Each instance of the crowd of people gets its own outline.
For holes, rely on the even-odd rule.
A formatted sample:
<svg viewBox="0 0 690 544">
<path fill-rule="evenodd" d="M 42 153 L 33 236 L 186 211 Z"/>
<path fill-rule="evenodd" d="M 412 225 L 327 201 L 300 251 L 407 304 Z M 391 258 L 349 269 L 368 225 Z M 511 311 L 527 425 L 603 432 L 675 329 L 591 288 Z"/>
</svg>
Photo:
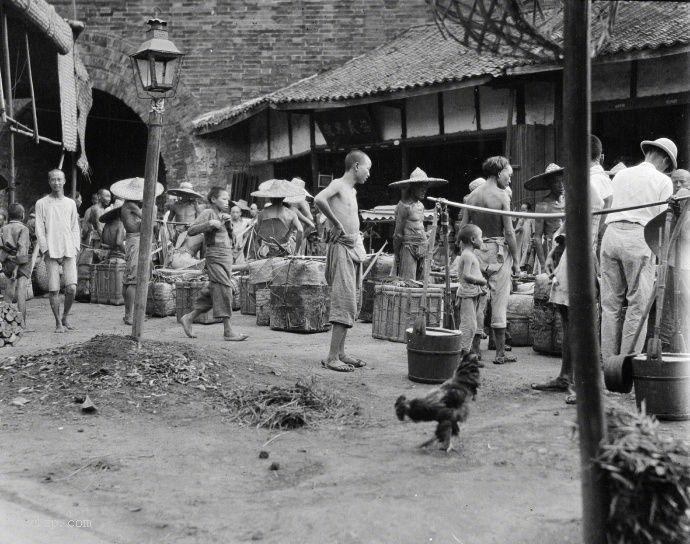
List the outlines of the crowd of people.
<svg viewBox="0 0 690 544">
<path fill-rule="evenodd" d="M 226 187 L 212 187 L 205 198 L 189 182 L 167 191 L 158 183 L 155 196 L 165 199 L 156 211 L 156 230 L 159 242 L 155 257 L 160 266 L 181 269 L 203 266 L 210 282 L 181 321 L 185 334 L 193 338 L 193 320 L 210 309 L 223 323 L 223 338 L 231 342 L 248 338 L 231 327 L 233 273 L 248 260 L 300 254 L 326 255 L 326 280 L 331 287 L 330 314 L 333 335 L 323 366 L 336 371 L 351 371 L 367 363 L 345 352 L 345 338 L 356 320 L 361 266 L 366 256 L 360 231 L 356 186 L 367 181 L 372 161 L 363 151 L 353 150 L 345 157 L 344 174 L 312 198 L 302 179 L 265 181 L 251 194 L 263 207 L 242 200 L 232 201 Z M 483 177 L 473 181 L 463 201 L 474 208 L 464 208 L 456 224 L 451 274 L 455 279 L 456 326 L 462 333 L 464 348 L 479 354 L 486 313 L 495 344 L 495 365 L 517 362 L 506 342 L 508 300 L 514 277 L 541 271 L 552 276 L 550 299 L 563 321 L 563 345 L 568 346 L 569 301 L 567 275 L 566 225 L 562 218 L 537 216 L 513 219 L 510 186 L 513 171 L 508 159 L 497 155 L 483 162 Z M 10 204 L 1 232 L 0 260 L 13 288 L 8 290 L 25 316 L 26 287 L 37 259 L 45 260 L 49 295 L 57 333 L 71 330 L 70 314 L 77 284 L 77 260 L 83 247 L 98 250 L 103 259 L 124 261 L 124 322 L 131 325 L 137 276 L 144 182 L 141 178 L 124 179 L 98 191 L 82 219 L 79 215 L 80 196 L 74 199 L 64 196 L 65 174 L 56 169 L 48 173 L 50 193 L 38 200 L 27 218 L 21 204 Z M 629 210 L 636 205 L 667 201 L 674 193 L 690 192 L 690 172 L 678 169 L 676 144 L 665 138 L 642 142 L 643 162 L 631 167 L 616 166 L 616 172 L 604 172 L 602 141 L 591 136 L 590 210 L 625 209 L 604 215 L 592 215 L 591 240 L 577 243 L 590 243 L 600 289 L 602 357 L 641 349 L 642 336 L 632 345 L 635 329 L 648 318 L 643 311 L 652 295 L 656 260 L 645 239 L 644 227 L 667 207 L 663 204 Z M 445 183 L 416 168 L 409 178 L 390 184 L 401 189 L 393 239 L 395 276 L 412 280 L 421 280 L 431 239 L 424 223 L 424 198 L 428 187 Z M 544 172 L 526 181 L 525 189 L 548 192 L 535 205 L 536 214 L 564 212 L 564 169 L 551 163 Z M 568 392 L 572 401 L 573 368 L 568 349 L 564 349 L 560 374 L 545 384 L 532 384 L 535 389 Z M 523 202 L 519 210 L 530 213 L 531 205 Z M 675 267 L 685 267 L 685 261 L 677 261 Z M 63 284 L 64 302 L 58 296 Z"/>
</svg>

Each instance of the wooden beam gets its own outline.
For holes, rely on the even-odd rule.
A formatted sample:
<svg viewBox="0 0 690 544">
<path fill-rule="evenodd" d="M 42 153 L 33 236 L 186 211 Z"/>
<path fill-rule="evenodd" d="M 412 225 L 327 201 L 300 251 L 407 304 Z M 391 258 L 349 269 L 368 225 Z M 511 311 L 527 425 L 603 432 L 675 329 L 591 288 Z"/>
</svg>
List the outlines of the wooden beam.
<svg viewBox="0 0 690 544">
<path fill-rule="evenodd" d="M 474 87 L 474 106 L 476 123 L 476 127 L 477 131 L 481 131 L 481 120 L 480 97 L 480 92 L 479 87 Z"/>
<path fill-rule="evenodd" d="M 507 119 L 506 128 L 506 132 L 505 147 L 504 156 L 510 160 L 511 154 L 512 139 L 513 127 L 513 118 L 514 106 L 516 95 L 516 90 L 512 88 L 509 92 L 509 98 Z"/>
<path fill-rule="evenodd" d="M 309 113 L 310 147 L 310 163 L 312 178 L 312 190 L 315 194 L 318 188 L 318 174 L 319 170 L 318 157 L 316 147 L 315 129 L 316 129 L 313 113 Z"/>
<path fill-rule="evenodd" d="M 407 100 L 402 100 L 402 107 L 400 111 L 401 131 L 401 141 L 400 145 L 401 151 L 401 174 L 402 178 L 406 178 L 410 170 L 409 167 L 409 147 L 406 142 L 407 138 Z"/>
<path fill-rule="evenodd" d="M 7 113 L 12 117 L 14 116 L 13 107 L 11 66 L 10 59 L 8 27 L 7 15 L 4 2 L 0 7 L 2 20 L 3 47 L 4 65 L 5 83 L 6 103 Z M 10 130 L 8 139 L 9 149 L 9 183 L 8 189 L 9 203 L 15 203 L 16 194 L 15 148 L 14 131 Z"/>
<path fill-rule="evenodd" d="M 629 91 L 629 95 L 631 99 L 637 98 L 638 88 L 638 60 L 633 60 L 630 64 L 630 74 Z"/>
<path fill-rule="evenodd" d="M 266 127 L 267 155 L 267 159 L 270 160 L 271 158 L 271 120 L 270 109 L 266 109 Z"/>
<path fill-rule="evenodd" d="M 292 114 L 288 112 L 287 114 L 288 136 L 288 141 L 289 155 L 293 155 L 293 147 L 292 118 Z"/>
<path fill-rule="evenodd" d="M 526 107 L 525 92 L 525 88 L 524 84 L 516 86 L 515 104 L 516 112 L 516 125 L 522 125 L 526 123 Z"/>
<path fill-rule="evenodd" d="M 439 134 L 445 134 L 444 106 L 443 92 L 439 92 L 437 95 L 437 106 L 438 120 Z"/>
<path fill-rule="evenodd" d="M 37 115 L 36 104 L 36 100 L 33 81 L 30 47 L 28 32 L 25 31 L 24 35 L 25 41 L 25 47 L 27 67 L 27 73 L 29 82 L 32 112 L 34 139 L 35 143 L 39 144 L 39 135 Z"/>
<path fill-rule="evenodd" d="M 646 108 L 690 104 L 690 92 L 682 92 L 662 95 L 613 100 L 594 102 L 592 105 L 592 111 L 596 112 L 609 111 L 621 111 L 633 109 L 642 109 Z"/>
<path fill-rule="evenodd" d="M 10 132 L 29 137 L 33 139 L 34 135 L 33 132 L 24 130 L 13 126 L 9 127 Z M 63 142 L 53 140 L 43 136 L 39 136 L 39 141 L 42 142 L 47 143 L 54 146 L 63 147 Z"/>
</svg>

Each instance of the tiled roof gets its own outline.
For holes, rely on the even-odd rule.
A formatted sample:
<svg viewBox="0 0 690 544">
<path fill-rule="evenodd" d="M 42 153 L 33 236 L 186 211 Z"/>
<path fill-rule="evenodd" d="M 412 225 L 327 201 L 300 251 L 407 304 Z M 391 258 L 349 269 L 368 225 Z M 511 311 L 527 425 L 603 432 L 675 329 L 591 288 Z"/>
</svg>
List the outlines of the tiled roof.
<svg viewBox="0 0 690 544">
<path fill-rule="evenodd" d="M 442 36 L 434 23 L 411 27 L 391 42 L 353 59 L 331 70 L 306 78 L 274 92 L 234 106 L 230 106 L 204 114 L 192 122 L 197 131 L 211 130 L 221 123 L 226 125 L 257 110 L 273 105 L 296 103 L 337 101 L 391 93 L 399 91 L 467 80 L 479 77 L 496 77 L 504 75 L 509 68 L 539 63 L 529 59 L 503 57 L 487 51 L 481 53 Z M 611 39 L 599 57 L 618 53 L 652 49 L 690 43 L 690 5 L 682 3 L 621 1 Z"/>
</svg>

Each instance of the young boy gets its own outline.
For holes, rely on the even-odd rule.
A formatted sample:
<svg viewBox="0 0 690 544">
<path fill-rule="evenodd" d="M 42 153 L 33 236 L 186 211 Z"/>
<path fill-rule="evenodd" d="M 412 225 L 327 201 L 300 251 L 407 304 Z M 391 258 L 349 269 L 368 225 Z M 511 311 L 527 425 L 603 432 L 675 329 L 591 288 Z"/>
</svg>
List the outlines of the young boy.
<svg viewBox="0 0 690 544">
<path fill-rule="evenodd" d="M 29 253 L 30 249 L 30 237 L 29 228 L 22 223 L 25 211 L 21 204 L 15 203 L 9 205 L 8 210 L 9 223 L 4 225 L 0 229 L 0 259 L 4 274 L 11 280 L 7 290 L 8 300 L 16 299 L 19 310 L 22 314 L 24 325 L 26 321 L 26 304 L 27 286 L 31 276 L 31 266 Z"/>
<path fill-rule="evenodd" d="M 457 259 L 459 280 L 459 284 L 456 294 L 456 323 L 462 335 L 460 347 L 464 350 L 471 351 L 480 355 L 479 348 L 479 342 L 483 325 L 477 323 L 477 310 L 483 298 L 486 294 L 486 288 L 487 282 L 481 273 L 479 261 L 475 253 L 475 249 L 480 249 L 482 245 L 482 230 L 474 224 L 466 224 L 460 230 L 458 235 L 461 251 L 460 255 Z"/>
</svg>

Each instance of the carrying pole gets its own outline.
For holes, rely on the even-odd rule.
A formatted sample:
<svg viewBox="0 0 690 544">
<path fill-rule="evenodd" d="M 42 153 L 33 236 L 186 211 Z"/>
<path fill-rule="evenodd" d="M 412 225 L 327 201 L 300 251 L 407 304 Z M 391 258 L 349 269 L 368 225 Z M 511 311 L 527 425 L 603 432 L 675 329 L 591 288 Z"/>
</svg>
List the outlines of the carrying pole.
<svg viewBox="0 0 690 544">
<path fill-rule="evenodd" d="M 3 65 L 5 77 L 5 105 L 7 114 L 13 118 L 14 116 L 13 108 L 11 67 L 10 58 L 8 28 L 7 14 L 4 3 L 0 8 L 2 14 L 3 54 Z M 9 154 L 9 158 L 8 171 L 9 169 L 8 191 L 9 203 L 14 203 L 16 198 L 16 183 L 15 160 L 15 137 L 14 132 L 10 130 L 8 134 Z"/>
<path fill-rule="evenodd" d="M 569 301 L 569 314 L 578 317 L 569 321 L 569 345 L 563 349 L 570 349 L 571 359 L 574 363 L 580 448 L 583 527 L 583 539 L 586 544 L 605 544 L 608 501 L 603 472 L 594 462 L 606 433 L 603 411 L 599 340 L 596 313 L 595 280 L 592 245 L 590 198 L 590 184 L 581 182 L 590 178 L 590 43 L 589 34 L 590 0 L 564 2 L 563 132 L 566 162 L 566 222 L 568 233 L 567 256 L 567 266 Z"/>
</svg>

